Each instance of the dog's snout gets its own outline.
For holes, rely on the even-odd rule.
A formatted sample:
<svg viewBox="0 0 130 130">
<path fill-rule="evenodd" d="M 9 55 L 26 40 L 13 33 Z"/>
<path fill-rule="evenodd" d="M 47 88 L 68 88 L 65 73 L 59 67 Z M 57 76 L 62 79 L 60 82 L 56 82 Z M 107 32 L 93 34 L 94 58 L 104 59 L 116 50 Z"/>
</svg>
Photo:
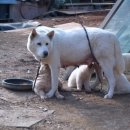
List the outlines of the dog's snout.
<svg viewBox="0 0 130 130">
<path fill-rule="evenodd" d="M 44 57 L 47 57 L 48 56 L 48 52 L 46 51 L 44 51 L 43 54 Z"/>
</svg>

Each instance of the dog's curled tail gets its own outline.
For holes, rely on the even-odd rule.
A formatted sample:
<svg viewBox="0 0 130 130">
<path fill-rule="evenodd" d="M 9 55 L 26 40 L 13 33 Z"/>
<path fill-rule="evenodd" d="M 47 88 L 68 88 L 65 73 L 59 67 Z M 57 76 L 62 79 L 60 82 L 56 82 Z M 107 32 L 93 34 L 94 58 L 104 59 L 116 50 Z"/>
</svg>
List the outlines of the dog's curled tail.
<svg viewBox="0 0 130 130">
<path fill-rule="evenodd" d="M 124 73 L 125 69 L 125 65 L 124 58 L 123 58 L 120 46 L 120 44 L 117 38 L 114 36 L 114 42 L 115 40 L 114 44 L 115 56 L 115 67 L 117 74 L 121 74 Z"/>
</svg>

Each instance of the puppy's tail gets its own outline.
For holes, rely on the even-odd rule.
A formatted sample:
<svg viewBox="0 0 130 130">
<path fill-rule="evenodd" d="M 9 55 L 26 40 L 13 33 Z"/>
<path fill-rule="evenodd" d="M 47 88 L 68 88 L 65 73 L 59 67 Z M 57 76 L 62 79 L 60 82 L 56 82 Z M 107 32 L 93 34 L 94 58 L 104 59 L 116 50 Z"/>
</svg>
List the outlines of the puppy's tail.
<svg viewBox="0 0 130 130">
<path fill-rule="evenodd" d="M 115 69 L 117 73 L 118 74 L 122 74 L 125 70 L 125 64 L 121 51 L 120 45 L 118 40 L 114 35 L 113 39 L 114 37 L 114 43 L 115 57 Z"/>
</svg>

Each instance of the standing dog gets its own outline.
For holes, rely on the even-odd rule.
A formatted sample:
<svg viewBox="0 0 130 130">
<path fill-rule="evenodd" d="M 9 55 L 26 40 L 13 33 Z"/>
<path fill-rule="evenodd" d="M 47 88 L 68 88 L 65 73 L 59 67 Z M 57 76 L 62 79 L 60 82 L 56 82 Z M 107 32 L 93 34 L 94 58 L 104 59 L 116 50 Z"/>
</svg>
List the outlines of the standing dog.
<svg viewBox="0 0 130 130">
<path fill-rule="evenodd" d="M 52 97 L 55 93 L 58 87 L 58 75 L 60 67 L 68 66 L 73 65 L 89 64 L 94 61 L 93 60 L 84 29 L 82 27 L 78 27 L 73 29 L 67 30 L 63 30 L 42 26 L 32 30 L 28 38 L 27 47 L 28 49 L 39 62 L 40 60 L 44 63 L 49 65 L 51 72 L 51 90 L 46 94 L 48 98 Z M 120 47 L 119 43 L 115 35 L 109 32 L 102 29 L 96 28 L 88 27 L 85 29 L 87 29 L 93 52 L 100 66 L 103 71 L 105 76 L 107 79 L 109 87 L 108 93 L 106 94 L 104 98 L 112 98 L 113 96 L 115 86 L 116 82 L 116 77 L 118 77 L 124 72 L 125 66 Z"/>
</svg>

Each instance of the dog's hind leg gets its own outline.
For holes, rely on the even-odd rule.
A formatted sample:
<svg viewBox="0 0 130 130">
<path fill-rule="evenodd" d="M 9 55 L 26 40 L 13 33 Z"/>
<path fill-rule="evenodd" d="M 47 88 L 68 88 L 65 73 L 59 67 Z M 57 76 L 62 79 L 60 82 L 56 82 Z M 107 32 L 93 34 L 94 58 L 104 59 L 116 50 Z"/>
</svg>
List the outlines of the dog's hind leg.
<svg viewBox="0 0 130 130">
<path fill-rule="evenodd" d="M 109 98 L 109 99 L 113 97 L 115 86 L 115 81 L 116 83 L 114 74 L 113 69 L 114 68 L 112 64 L 109 60 L 102 60 L 104 61 L 99 61 L 101 67 L 108 82 L 109 87 L 108 92 L 104 97 L 105 98 Z"/>
</svg>

